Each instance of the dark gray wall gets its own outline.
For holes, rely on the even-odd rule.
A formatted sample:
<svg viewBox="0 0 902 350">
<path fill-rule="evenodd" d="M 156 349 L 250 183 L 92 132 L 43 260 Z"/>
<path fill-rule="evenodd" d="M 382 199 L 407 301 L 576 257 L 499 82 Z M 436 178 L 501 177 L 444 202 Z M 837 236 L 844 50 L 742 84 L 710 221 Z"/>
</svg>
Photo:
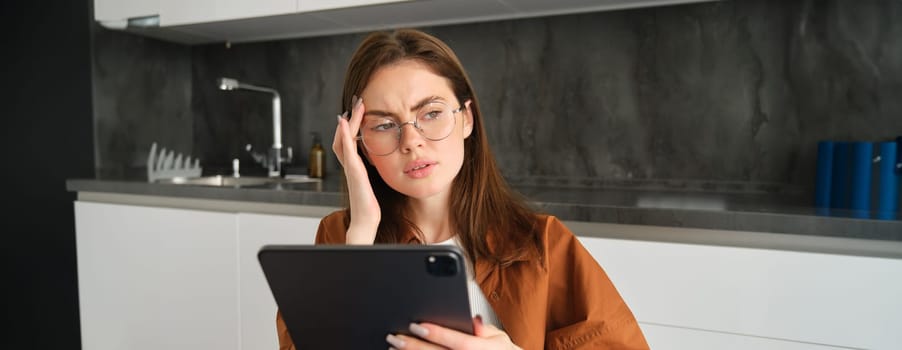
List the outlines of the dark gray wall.
<svg viewBox="0 0 902 350">
<path fill-rule="evenodd" d="M 93 73 L 95 82 L 93 86 L 94 124 L 96 132 L 96 164 L 98 176 L 115 178 L 120 177 L 146 176 L 145 168 L 148 152 L 153 142 L 180 152 L 191 153 L 193 145 L 193 116 L 191 111 L 192 73 L 191 47 L 161 41 L 131 34 L 107 30 L 95 23 L 92 28 L 94 43 Z"/>
<path fill-rule="evenodd" d="M 455 49 L 473 79 L 485 116 L 485 124 L 502 170 L 509 176 L 611 180 L 687 180 L 716 183 L 772 184 L 809 191 L 813 183 L 818 139 L 883 140 L 902 132 L 902 2 L 891 0 L 854 1 L 781 1 L 739 0 L 711 3 L 426 28 Z M 107 73 L 95 75 L 95 96 L 95 106 L 127 103 L 135 108 L 160 107 L 128 114 L 121 108 L 97 108 L 98 167 L 115 169 L 142 166 L 151 139 L 159 139 L 199 156 L 207 168 L 227 169 L 231 158 L 242 155 L 246 142 L 262 149 L 271 142 L 269 97 L 252 93 L 217 91 L 214 79 L 223 75 L 277 88 L 283 96 L 284 143 L 297 149 L 303 162 L 314 130 L 331 140 L 344 69 L 362 34 L 244 44 L 180 47 L 119 33 L 100 32 L 98 43 L 96 65 L 107 66 Z M 191 81 L 187 81 L 186 60 L 191 60 Z M 183 109 L 190 94 L 190 112 Z M 334 160 L 327 165 L 335 173 Z"/>
</svg>

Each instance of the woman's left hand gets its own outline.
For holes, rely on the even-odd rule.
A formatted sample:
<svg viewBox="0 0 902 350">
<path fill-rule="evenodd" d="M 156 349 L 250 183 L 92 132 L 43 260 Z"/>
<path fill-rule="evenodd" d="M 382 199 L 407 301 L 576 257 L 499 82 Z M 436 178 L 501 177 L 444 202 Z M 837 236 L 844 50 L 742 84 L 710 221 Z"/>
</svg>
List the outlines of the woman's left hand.
<svg viewBox="0 0 902 350">
<path fill-rule="evenodd" d="M 418 337 L 389 334 L 386 339 L 393 349 L 403 350 L 424 349 L 487 349 L 522 350 L 513 343 L 508 335 L 494 326 L 483 324 L 481 317 L 476 316 L 474 320 L 474 330 L 475 336 L 429 323 L 411 324 L 409 330 Z"/>
</svg>

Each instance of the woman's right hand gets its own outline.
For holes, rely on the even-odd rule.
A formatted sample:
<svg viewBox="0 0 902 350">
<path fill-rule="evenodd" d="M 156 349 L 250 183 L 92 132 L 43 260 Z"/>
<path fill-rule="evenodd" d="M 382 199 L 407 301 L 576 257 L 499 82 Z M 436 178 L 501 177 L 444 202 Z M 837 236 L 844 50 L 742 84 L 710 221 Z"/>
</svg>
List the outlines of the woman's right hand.
<svg viewBox="0 0 902 350">
<path fill-rule="evenodd" d="M 365 109 L 362 99 L 355 96 L 352 101 L 353 106 L 350 112 L 350 119 L 346 119 L 348 112 L 338 116 L 338 124 L 335 134 L 332 148 L 344 170 L 349 193 L 351 220 L 346 236 L 346 244 L 360 244 L 365 245 L 374 243 L 378 225 L 381 219 L 381 213 L 379 205 L 371 186 L 364 163 L 358 152 L 356 139 L 363 117 Z"/>
</svg>

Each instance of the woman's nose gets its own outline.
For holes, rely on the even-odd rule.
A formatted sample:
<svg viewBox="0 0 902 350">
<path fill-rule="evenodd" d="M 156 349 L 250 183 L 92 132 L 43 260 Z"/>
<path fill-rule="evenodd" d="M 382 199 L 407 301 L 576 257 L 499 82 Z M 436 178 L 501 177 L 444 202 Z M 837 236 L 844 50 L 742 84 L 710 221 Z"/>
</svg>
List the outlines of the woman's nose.
<svg viewBox="0 0 902 350">
<path fill-rule="evenodd" d="M 404 153 L 409 152 L 415 148 L 421 147 L 425 141 L 423 137 L 413 122 L 408 122 L 400 125 L 400 130 L 399 149 Z M 411 126 L 408 128 L 405 126 Z"/>
</svg>

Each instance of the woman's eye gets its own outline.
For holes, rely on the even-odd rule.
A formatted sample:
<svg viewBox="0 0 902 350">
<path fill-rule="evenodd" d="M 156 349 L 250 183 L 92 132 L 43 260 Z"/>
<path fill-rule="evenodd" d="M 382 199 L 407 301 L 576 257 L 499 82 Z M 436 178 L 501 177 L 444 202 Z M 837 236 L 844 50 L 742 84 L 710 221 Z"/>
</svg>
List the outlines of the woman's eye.
<svg viewBox="0 0 902 350">
<path fill-rule="evenodd" d="M 371 127 L 372 130 L 377 131 L 388 131 L 395 128 L 396 124 L 393 122 L 384 122 L 375 125 Z"/>
<path fill-rule="evenodd" d="M 436 111 L 431 111 L 424 114 L 423 117 L 424 120 L 430 120 L 435 119 L 440 117 L 442 113 L 441 110 L 434 110 Z"/>
</svg>

